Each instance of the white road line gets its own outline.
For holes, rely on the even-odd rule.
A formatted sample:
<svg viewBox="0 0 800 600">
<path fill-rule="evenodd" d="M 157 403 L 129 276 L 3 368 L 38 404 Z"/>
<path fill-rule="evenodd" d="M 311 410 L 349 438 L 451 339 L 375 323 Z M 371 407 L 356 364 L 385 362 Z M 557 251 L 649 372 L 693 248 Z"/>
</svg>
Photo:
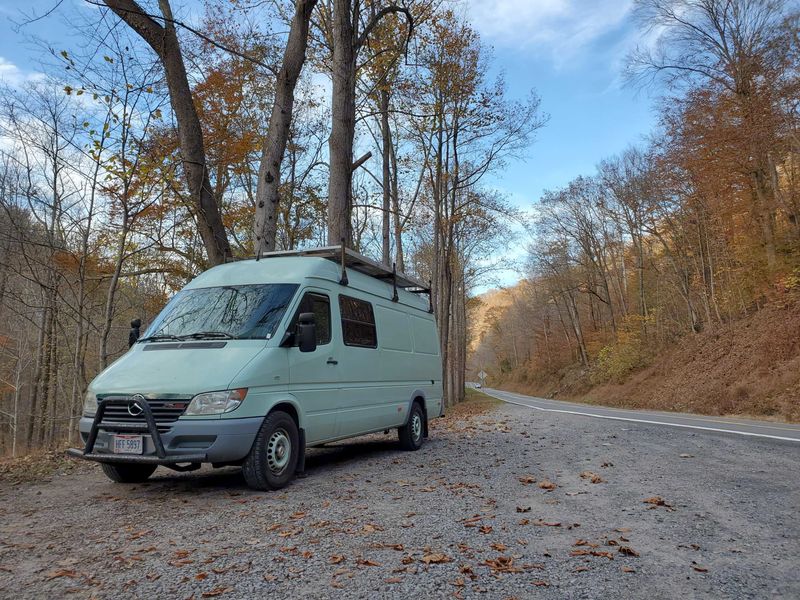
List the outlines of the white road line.
<svg viewBox="0 0 800 600">
<path fill-rule="evenodd" d="M 800 434 L 800 430 L 788 427 L 782 427 L 774 425 L 732 421 L 719 419 L 706 418 L 681 414 L 677 413 L 672 414 L 655 411 L 650 413 L 666 419 L 672 418 L 709 423 L 719 423 L 725 425 L 737 425 L 747 427 L 752 427 L 794 432 Z M 521 400 L 531 400 L 537 402 L 545 402 L 553 404 L 558 401 L 527 396 L 517 393 L 501 391 L 502 393 L 514 396 Z M 622 409 L 614 407 L 603 407 L 604 410 L 615 412 L 630 413 L 632 409 Z M 575 403 L 563 403 L 565 404 L 575 406 Z"/>
<path fill-rule="evenodd" d="M 800 438 L 784 437 L 758 433 L 739 431 L 727 429 L 707 427 L 700 426 L 632 418 L 597 414 L 585 412 L 574 411 L 559 409 L 549 409 L 507 399 L 484 390 L 484 392 L 504 401 L 510 403 L 546 412 L 553 412 L 613 420 L 670 426 L 675 427 L 686 428 L 743 435 L 747 436 L 773 439 L 785 441 L 800 442 Z"/>
</svg>

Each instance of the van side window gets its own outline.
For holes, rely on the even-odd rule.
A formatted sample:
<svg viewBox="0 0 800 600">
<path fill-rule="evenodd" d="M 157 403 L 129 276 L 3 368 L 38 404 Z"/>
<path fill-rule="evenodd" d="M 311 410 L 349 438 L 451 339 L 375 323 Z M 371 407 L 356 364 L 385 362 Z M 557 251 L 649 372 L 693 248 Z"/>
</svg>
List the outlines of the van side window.
<svg viewBox="0 0 800 600">
<path fill-rule="evenodd" d="M 330 304 L 329 298 L 325 295 L 311 292 L 306 292 L 303 297 L 289 327 L 289 331 L 295 331 L 300 313 L 312 312 L 315 316 L 317 345 L 321 345 L 328 344 L 331 340 L 331 327 Z"/>
<path fill-rule="evenodd" d="M 372 348 L 377 348 L 377 335 L 373 308 L 371 303 L 340 294 L 339 299 L 344 345 Z"/>
</svg>

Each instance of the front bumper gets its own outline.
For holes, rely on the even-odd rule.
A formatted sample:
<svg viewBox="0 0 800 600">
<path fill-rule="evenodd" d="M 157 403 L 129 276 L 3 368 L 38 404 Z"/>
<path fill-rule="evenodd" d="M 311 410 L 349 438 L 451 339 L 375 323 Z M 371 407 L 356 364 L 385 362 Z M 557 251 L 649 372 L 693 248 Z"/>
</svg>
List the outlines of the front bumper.
<svg viewBox="0 0 800 600">
<path fill-rule="evenodd" d="M 96 437 L 91 448 L 68 450 L 69 455 L 98 462 L 152 464 L 167 465 L 179 463 L 235 463 L 246 457 L 263 422 L 263 417 L 234 419 L 177 419 L 167 431 L 153 433 L 150 429 L 131 430 L 127 428 L 108 427 L 101 423 L 97 425 Z M 115 432 L 141 434 L 143 438 L 143 455 L 112 454 L 112 437 Z M 95 420 L 84 416 L 79 423 L 79 429 L 84 445 L 89 441 Z M 163 451 L 159 452 L 159 443 L 155 438 L 157 434 Z"/>
</svg>

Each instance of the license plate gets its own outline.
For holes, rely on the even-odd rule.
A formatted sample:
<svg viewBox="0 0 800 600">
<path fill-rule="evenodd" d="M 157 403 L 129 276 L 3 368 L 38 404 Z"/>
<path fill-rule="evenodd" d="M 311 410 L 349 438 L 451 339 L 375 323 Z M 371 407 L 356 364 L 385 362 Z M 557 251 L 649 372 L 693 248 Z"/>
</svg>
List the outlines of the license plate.
<svg viewBox="0 0 800 600">
<path fill-rule="evenodd" d="M 116 454 L 143 454 L 143 436 L 139 435 L 114 435 L 112 451 Z"/>
</svg>

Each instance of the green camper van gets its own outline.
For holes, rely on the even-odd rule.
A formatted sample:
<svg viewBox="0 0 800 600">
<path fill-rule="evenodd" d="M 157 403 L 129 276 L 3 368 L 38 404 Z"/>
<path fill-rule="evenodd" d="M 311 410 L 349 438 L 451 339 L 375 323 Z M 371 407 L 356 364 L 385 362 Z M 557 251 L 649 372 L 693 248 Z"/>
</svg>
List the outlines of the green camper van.
<svg viewBox="0 0 800 600">
<path fill-rule="evenodd" d="M 439 343 L 427 285 L 340 246 L 303 251 L 267 253 L 258 258 L 227 263 L 202 273 L 174 296 L 127 353 L 98 375 L 89 385 L 79 426 L 84 449 L 70 449 L 69 454 L 100 463 L 108 478 L 121 483 L 142 482 L 160 465 L 181 471 L 197 469 L 205 462 L 215 466 L 241 465 L 246 483 L 256 489 L 279 489 L 304 470 L 305 448 L 370 433 L 396 429 L 403 449 L 419 450 L 428 432 L 428 419 L 443 415 L 442 376 Z"/>
</svg>

